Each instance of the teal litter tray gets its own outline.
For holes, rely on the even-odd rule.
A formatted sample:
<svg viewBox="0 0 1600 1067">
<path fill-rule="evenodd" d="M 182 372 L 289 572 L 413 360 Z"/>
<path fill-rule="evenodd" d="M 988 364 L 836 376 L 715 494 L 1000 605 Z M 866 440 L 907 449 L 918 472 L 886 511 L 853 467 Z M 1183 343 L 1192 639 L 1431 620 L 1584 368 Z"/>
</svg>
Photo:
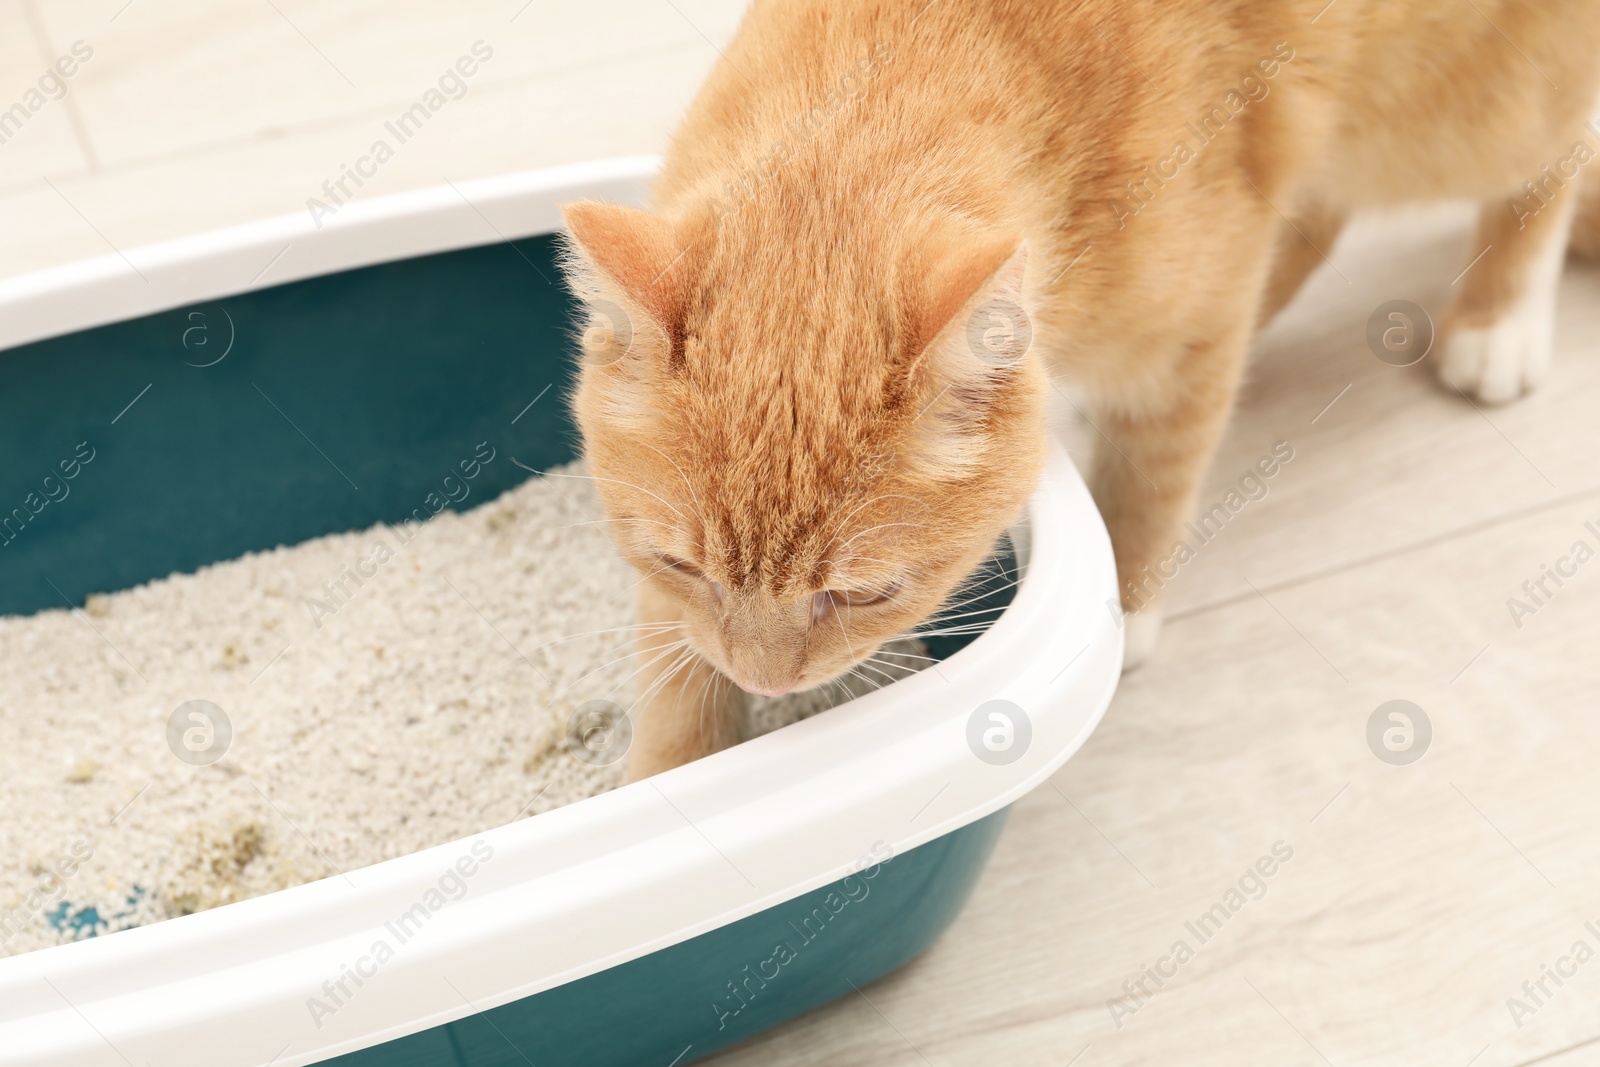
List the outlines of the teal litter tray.
<svg viewBox="0 0 1600 1067">
<path fill-rule="evenodd" d="M 1075 470 L 1057 448 L 1015 539 L 1022 580 L 994 626 L 968 645 L 940 647 L 941 665 L 815 717 L 664 775 L 466 839 L 328 879 L 179 919 L 0 960 L 0 1065 L 88 1065 L 126 1061 L 160 1067 L 568 1064 L 589 1067 L 687 1064 L 866 984 L 918 955 L 954 920 L 984 867 L 1011 803 L 1042 782 L 1084 742 L 1107 705 L 1121 668 L 1121 634 L 1106 606 L 1116 592 L 1106 533 Z M 0 282 L 0 506 L 21 508 L 0 516 L 0 614 L 30 614 L 258 550 L 405 517 L 480 443 L 538 470 L 574 458 L 579 444 L 568 416 L 573 308 L 553 264 L 560 204 L 583 197 L 639 203 L 655 161 L 628 159 L 516 175 L 350 204 L 319 229 L 306 217 L 275 219 Z M 528 475 L 508 461 L 485 464 L 461 507 L 480 504 Z M 1009 719 L 1013 747 L 996 752 L 980 741 L 997 711 Z M 461 898 L 434 909 L 442 877 L 468 886 Z M 334 1011 L 327 987 L 354 970 Z"/>
</svg>

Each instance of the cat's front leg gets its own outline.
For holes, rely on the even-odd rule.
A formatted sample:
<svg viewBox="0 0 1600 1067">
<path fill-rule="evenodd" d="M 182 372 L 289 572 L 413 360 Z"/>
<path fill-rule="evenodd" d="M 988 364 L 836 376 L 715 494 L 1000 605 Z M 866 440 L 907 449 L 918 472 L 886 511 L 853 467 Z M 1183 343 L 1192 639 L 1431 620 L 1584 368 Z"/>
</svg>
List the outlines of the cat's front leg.
<svg viewBox="0 0 1600 1067">
<path fill-rule="evenodd" d="M 1140 666 L 1153 654 L 1162 625 L 1165 589 L 1185 561 L 1174 558 L 1202 480 L 1225 427 L 1238 386 L 1250 329 L 1243 313 L 1234 330 L 1219 340 L 1186 343 L 1165 373 L 1145 378 L 1139 385 L 1100 391 L 1095 424 L 1103 438 L 1096 452 L 1090 484 L 1110 535 L 1116 560 L 1125 631 L 1125 671 Z"/>
<path fill-rule="evenodd" d="M 629 753 L 628 780 L 636 781 L 725 749 L 739 742 L 744 710 L 744 693 L 696 652 L 685 633 L 677 605 L 647 582 L 639 588 L 638 605 L 639 637 L 637 687 L 640 695 L 630 713 L 634 735 Z"/>
<path fill-rule="evenodd" d="M 1437 369 L 1443 383 L 1487 403 L 1507 403 L 1532 390 L 1547 372 L 1554 343 L 1556 299 L 1579 191 L 1575 186 L 1561 190 L 1554 202 L 1537 213 L 1518 217 L 1498 199 L 1482 207 L 1474 248 L 1478 256 L 1457 280 L 1461 289 L 1443 325 L 1443 349 Z"/>
</svg>

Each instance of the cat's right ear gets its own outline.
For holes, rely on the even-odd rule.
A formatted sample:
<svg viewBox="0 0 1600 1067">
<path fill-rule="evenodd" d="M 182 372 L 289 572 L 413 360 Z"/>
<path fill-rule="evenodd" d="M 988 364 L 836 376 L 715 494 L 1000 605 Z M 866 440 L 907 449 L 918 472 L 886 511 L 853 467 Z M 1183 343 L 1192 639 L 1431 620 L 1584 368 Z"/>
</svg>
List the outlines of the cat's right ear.
<svg viewBox="0 0 1600 1067">
<path fill-rule="evenodd" d="M 619 300 L 626 309 L 644 311 L 663 332 L 674 351 L 679 346 L 685 301 L 689 290 L 685 247 L 680 241 L 677 227 L 668 218 L 645 211 L 600 202 L 577 202 L 562 209 L 570 233 L 568 274 L 581 297 Z"/>
</svg>

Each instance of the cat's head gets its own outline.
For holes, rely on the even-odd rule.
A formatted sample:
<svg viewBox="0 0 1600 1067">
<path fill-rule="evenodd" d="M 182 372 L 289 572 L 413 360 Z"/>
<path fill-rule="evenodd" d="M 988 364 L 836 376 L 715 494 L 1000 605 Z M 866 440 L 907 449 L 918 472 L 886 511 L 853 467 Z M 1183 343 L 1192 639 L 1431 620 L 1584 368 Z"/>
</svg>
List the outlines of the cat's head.
<svg viewBox="0 0 1600 1067">
<path fill-rule="evenodd" d="M 1044 374 L 1022 303 L 1027 252 L 1018 240 L 948 215 L 889 223 L 858 215 L 855 224 L 823 227 L 752 212 L 735 219 L 678 218 L 597 203 L 568 206 L 568 278 L 591 309 L 575 406 L 590 468 L 620 549 L 654 590 L 677 605 L 693 649 L 745 690 L 770 695 L 829 682 L 939 609 L 1019 516 L 1036 481 L 1044 449 Z"/>
</svg>

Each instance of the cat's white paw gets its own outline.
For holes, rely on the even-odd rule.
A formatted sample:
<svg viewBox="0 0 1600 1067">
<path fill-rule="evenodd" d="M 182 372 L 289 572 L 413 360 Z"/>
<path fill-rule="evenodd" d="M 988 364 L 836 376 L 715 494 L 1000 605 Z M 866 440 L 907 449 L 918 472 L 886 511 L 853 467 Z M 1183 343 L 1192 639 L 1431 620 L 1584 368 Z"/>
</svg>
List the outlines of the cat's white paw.
<svg viewBox="0 0 1600 1067">
<path fill-rule="evenodd" d="M 1447 337 L 1438 370 L 1439 378 L 1446 384 L 1489 404 L 1506 404 L 1533 390 L 1547 373 L 1553 348 L 1554 306 L 1553 294 L 1531 293 L 1497 323 L 1485 328 L 1455 329 Z"/>
<path fill-rule="evenodd" d="M 1153 656 L 1159 640 L 1164 614 L 1160 608 L 1148 608 L 1141 611 L 1124 615 L 1123 620 L 1125 632 L 1123 674 L 1132 671 L 1144 665 Z"/>
<path fill-rule="evenodd" d="M 1527 257 L 1520 270 L 1524 293 L 1492 326 L 1468 328 L 1447 323 L 1437 373 L 1442 382 L 1491 405 L 1511 402 L 1536 387 L 1549 369 L 1554 342 L 1557 298 L 1576 197 L 1568 195 L 1554 211 L 1558 213 L 1536 247 L 1523 250 Z M 1491 260 L 1473 268 L 1481 272 L 1505 272 L 1511 269 L 1506 263 L 1515 262 L 1518 249 L 1501 251 L 1512 258 L 1506 262 Z M 1459 298 L 1468 302 L 1484 298 L 1469 289 Z"/>
</svg>

